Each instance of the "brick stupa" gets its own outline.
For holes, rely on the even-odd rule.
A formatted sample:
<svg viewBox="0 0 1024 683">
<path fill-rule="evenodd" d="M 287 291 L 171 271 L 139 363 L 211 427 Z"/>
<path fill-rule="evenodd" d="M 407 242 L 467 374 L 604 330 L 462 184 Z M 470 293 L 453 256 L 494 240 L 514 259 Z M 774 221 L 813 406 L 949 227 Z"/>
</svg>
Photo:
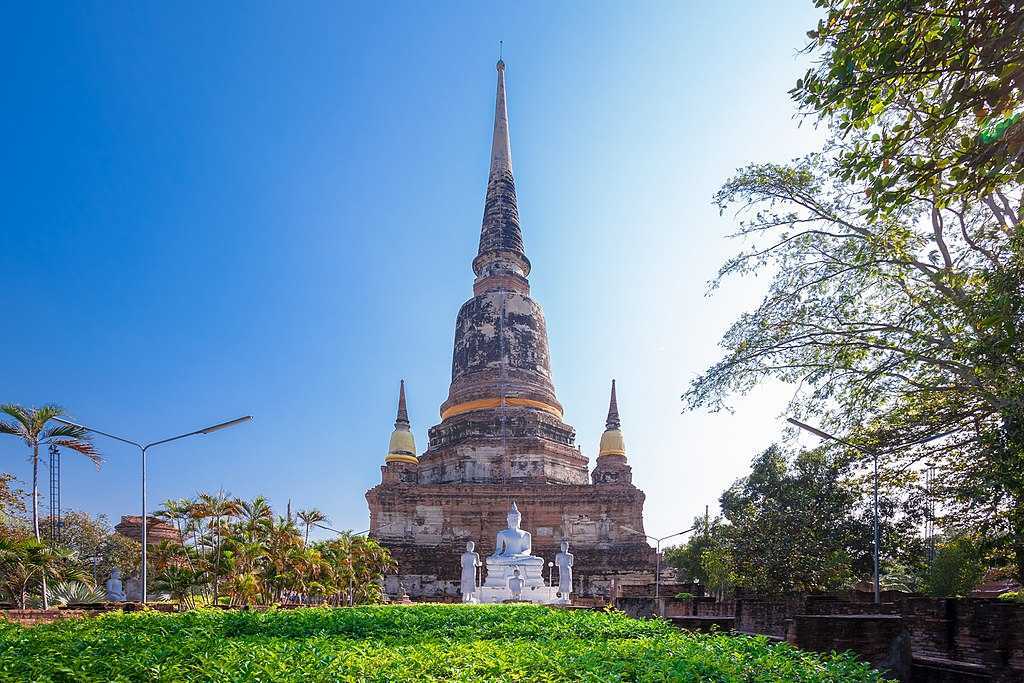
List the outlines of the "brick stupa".
<svg viewBox="0 0 1024 683">
<path fill-rule="evenodd" d="M 426 599 L 458 595 L 459 557 L 467 540 L 474 540 L 481 555 L 493 553 L 496 533 L 505 527 L 509 506 L 514 500 L 523 514 L 522 527 L 533 534 L 533 553 L 552 560 L 562 539 L 569 539 L 575 559 L 576 596 L 597 597 L 607 596 L 615 581 L 632 583 L 653 570 L 653 551 L 642 537 L 644 493 L 633 485 L 620 426 L 614 381 L 606 426 L 594 472 L 588 472 L 589 461 L 575 444 L 575 428 L 565 423 L 552 379 L 546 326 L 541 307 L 530 297 L 530 262 L 525 255 L 512 170 L 503 62 L 499 61 L 491 160 L 478 253 L 472 264 L 475 275 L 472 298 L 463 305 L 456 320 L 451 383 L 447 400 L 440 406 L 440 423 L 430 428 L 428 449 L 417 457 L 407 413 L 404 381 L 400 389 L 398 414 L 382 473 L 382 482 L 367 492 L 372 536 L 388 547 L 399 564 L 399 575 L 388 578 L 387 592 Z"/>
</svg>

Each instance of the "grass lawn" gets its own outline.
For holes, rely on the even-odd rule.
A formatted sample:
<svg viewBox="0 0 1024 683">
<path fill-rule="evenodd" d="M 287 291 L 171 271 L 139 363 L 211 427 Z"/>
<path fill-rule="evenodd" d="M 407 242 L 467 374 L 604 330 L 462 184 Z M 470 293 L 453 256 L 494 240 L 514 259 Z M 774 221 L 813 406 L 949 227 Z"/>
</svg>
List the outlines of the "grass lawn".
<svg viewBox="0 0 1024 683">
<path fill-rule="evenodd" d="M 367 607 L 351 609 L 314 608 L 263 612 L 228 612 L 201 610 L 178 615 L 153 613 L 113 613 L 91 619 L 67 620 L 31 628 L 0 624 L 0 680 L 49 681 L 670 681 L 787 681 L 853 683 L 882 680 L 867 666 L 846 655 L 823 657 L 755 637 L 687 634 L 659 621 L 639 621 L 617 613 L 551 610 L 532 606 L 492 606 L 428 605 Z"/>
</svg>

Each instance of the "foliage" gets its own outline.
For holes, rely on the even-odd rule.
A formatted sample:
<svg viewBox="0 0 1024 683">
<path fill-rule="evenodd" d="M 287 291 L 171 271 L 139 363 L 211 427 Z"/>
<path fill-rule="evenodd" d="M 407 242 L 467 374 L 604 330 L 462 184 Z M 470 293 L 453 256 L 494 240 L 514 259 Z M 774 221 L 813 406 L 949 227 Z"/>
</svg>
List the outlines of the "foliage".
<svg viewBox="0 0 1024 683">
<path fill-rule="evenodd" d="M 80 563 L 82 570 L 95 578 L 96 585 L 102 585 L 116 566 L 124 576 L 132 575 L 138 570 L 141 560 L 141 543 L 116 533 L 106 515 L 98 515 L 94 517 L 83 511 L 70 511 L 62 514 L 60 540 L 56 544 L 73 552 Z M 50 518 L 43 518 L 44 526 Z"/>
<path fill-rule="evenodd" d="M 0 405 L 0 413 L 12 419 L 8 420 L 0 419 L 0 434 L 8 434 L 21 439 L 33 451 L 30 457 L 33 467 L 32 498 L 32 523 L 36 540 L 40 540 L 38 502 L 39 496 L 38 485 L 39 453 L 40 447 L 56 446 L 77 452 L 87 457 L 98 467 L 103 460 L 91 443 L 91 436 L 87 429 L 61 424 L 47 427 L 47 423 L 56 417 L 63 417 L 66 413 L 61 407 L 54 405 L 45 405 L 39 408 L 27 408 L 14 404 Z"/>
<path fill-rule="evenodd" d="M 968 536 L 960 536 L 938 545 L 934 559 L 926 572 L 923 584 L 926 593 L 933 596 L 940 597 L 965 596 L 979 584 L 985 574 L 986 564 L 979 539 Z"/>
<path fill-rule="evenodd" d="M 0 677 L 23 680 L 286 681 L 606 681 L 714 680 L 719 681 L 785 681 L 863 683 L 881 681 L 879 675 L 849 654 L 817 655 L 759 637 L 688 634 L 658 620 L 638 621 L 615 612 L 559 611 L 530 606 L 429 606 L 408 607 L 312 608 L 258 613 L 199 610 L 180 615 L 148 613 L 110 614 L 87 620 L 69 620 L 28 628 L 0 624 Z"/>
<path fill-rule="evenodd" d="M 70 580 L 72 581 L 59 582 L 49 587 L 49 601 L 51 605 L 65 606 L 71 604 L 103 603 L 107 601 L 105 589 L 101 588 L 82 581 Z"/>
<path fill-rule="evenodd" d="M 842 466 L 819 451 L 804 452 L 790 460 L 778 446 L 773 446 L 754 458 L 750 474 L 722 493 L 720 504 L 726 520 L 733 576 L 738 585 L 765 593 L 838 589 L 849 585 L 853 581 L 852 567 L 865 566 L 869 553 L 863 542 L 870 537 L 870 531 L 853 515 L 857 499 L 856 490 L 844 476 Z"/>
<path fill-rule="evenodd" d="M 722 546 L 726 542 L 725 535 L 725 530 L 721 516 L 710 519 L 700 517 L 693 520 L 694 531 L 683 545 L 667 548 L 664 553 L 664 560 L 667 564 L 675 569 L 677 580 L 686 584 L 695 582 L 704 585 L 709 585 L 708 576 L 702 564 L 702 554 L 706 550 Z"/>
<path fill-rule="evenodd" d="M 322 523 L 329 522 L 327 515 L 315 507 L 307 510 L 299 510 L 296 515 L 305 527 L 305 532 L 304 540 L 307 545 L 311 527 Z"/>
<path fill-rule="evenodd" d="M 1024 604 L 1024 590 L 1019 590 L 1017 591 L 1010 591 L 1003 593 L 998 596 L 999 600 Z"/>
<path fill-rule="evenodd" d="M 705 549 L 701 554 L 701 566 L 707 578 L 707 585 L 717 596 L 720 600 L 724 598 L 727 591 L 736 580 L 734 561 L 730 549 L 724 546 Z"/>
<path fill-rule="evenodd" d="M 5 600 L 17 603 L 22 608 L 27 606 L 30 592 L 37 594 L 44 593 L 43 607 L 49 607 L 49 591 L 47 591 L 45 580 L 88 580 L 86 575 L 77 563 L 73 553 L 66 549 L 53 547 L 29 537 L 16 537 L 0 536 L 0 590 Z"/>
<path fill-rule="evenodd" d="M 25 502 L 26 492 L 14 487 L 17 480 L 13 474 L 0 472 L 0 531 L 10 533 L 22 525 L 23 520 L 22 516 L 26 511 Z"/>
<path fill-rule="evenodd" d="M 826 15 L 808 35 L 812 40 L 806 51 L 819 53 L 820 59 L 797 83 L 791 94 L 805 113 L 821 117 L 833 125 L 842 144 L 838 157 L 840 178 L 861 183 L 872 191 L 870 213 L 897 210 L 916 197 L 934 197 L 943 205 L 980 200 L 1024 179 L 1024 7 L 1019 3 L 982 0 L 941 0 L 929 3 L 894 0 L 815 0 L 815 5 L 826 10 Z"/>
<path fill-rule="evenodd" d="M 724 265 L 719 276 L 746 275 L 765 268 L 773 271 L 768 295 L 756 310 L 741 315 L 721 341 L 727 355 L 693 383 L 685 396 L 691 407 L 722 408 L 730 395 L 747 391 L 769 375 L 798 386 L 790 408 L 795 415 L 812 415 L 823 428 L 861 447 L 845 454 L 871 467 L 865 451 L 879 450 L 885 484 L 910 496 L 920 493 L 914 466 L 929 460 L 937 466 L 934 492 L 950 515 L 939 521 L 981 531 L 996 545 L 1016 549 L 1020 571 L 1024 571 L 1024 315 L 1024 243 L 1001 217 L 985 206 L 942 209 L 923 199 L 888 220 L 869 222 L 860 217 L 866 201 L 854 189 L 830 179 L 831 167 L 823 157 L 813 156 L 790 166 L 760 165 L 741 170 L 717 195 L 722 208 L 739 202 L 751 216 L 740 225 L 740 234 L 754 240 L 753 246 Z"/>
<path fill-rule="evenodd" d="M 308 527 L 323 514 L 315 510 L 299 513 L 306 526 L 305 536 L 290 519 L 276 516 L 264 497 L 258 497 L 250 501 L 235 499 L 222 491 L 214 494 L 201 493 L 196 499 L 167 500 L 158 515 L 176 527 L 184 540 L 183 544 L 164 542 L 151 549 L 155 587 L 170 594 L 173 599 L 190 608 L 202 604 L 265 605 L 283 602 L 346 604 L 366 604 L 380 602 L 384 599 L 382 577 L 396 566 L 388 551 L 373 540 L 345 533 L 336 539 L 307 545 Z"/>
<path fill-rule="evenodd" d="M 673 596 L 675 600 L 687 602 L 692 601 L 694 597 L 693 593 L 685 592 L 679 592 Z"/>
<path fill-rule="evenodd" d="M 937 521 L 946 531 L 981 534 L 986 546 L 1014 562 L 1018 578 L 1024 579 L 1024 244 L 1023 224 L 1024 122 L 1022 111 L 1024 11 L 1020 4 L 967 0 L 907 4 L 901 0 L 814 0 L 827 14 L 809 37 L 820 60 L 798 83 L 792 94 L 805 114 L 819 116 L 834 134 L 824 152 L 789 164 L 756 164 L 740 170 L 715 196 L 721 210 L 736 206 L 742 214 L 737 233 L 751 244 L 721 268 L 718 279 L 764 271 L 772 273 L 768 293 L 761 306 L 741 316 L 721 340 L 726 356 L 692 384 L 685 397 L 690 406 L 724 407 L 727 396 L 745 391 L 771 375 L 799 387 L 790 409 L 797 416 L 812 416 L 827 430 L 864 449 L 881 451 L 883 476 L 913 497 L 916 471 L 929 460 L 936 465 L 935 494 L 946 517 Z"/>
</svg>

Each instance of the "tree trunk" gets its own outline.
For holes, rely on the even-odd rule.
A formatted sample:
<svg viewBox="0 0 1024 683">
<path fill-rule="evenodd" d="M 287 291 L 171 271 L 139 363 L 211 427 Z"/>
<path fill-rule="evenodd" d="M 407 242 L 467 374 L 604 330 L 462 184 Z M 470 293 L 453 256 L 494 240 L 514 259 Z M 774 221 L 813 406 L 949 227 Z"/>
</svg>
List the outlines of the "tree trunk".
<svg viewBox="0 0 1024 683">
<path fill-rule="evenodd" d="M 39 455 L 39 448 L 37 443 L 33 451 L 33 470 L 32 493 L 32 521 L 34 533 L 36 541 L 41 541 L 38 514 L 38 502 L 39 498 L 38 483 Z"/>
<path fill-rule="evenodd" d="M 32 508 L 32 514 L 34 535 L 37 542 L 41 542 L 41 537 L 39 525 L 39 515 L 38 508 L 39 496 L 38 481 L 39 459 L 39 447 L 37 442 L 33 448 L 33 475 Z M 45 610 L 49 609 L 47 584 L 45 570 L 43 570 L 41 578 L 41 586 L 43 609 Z"/>
</svg>

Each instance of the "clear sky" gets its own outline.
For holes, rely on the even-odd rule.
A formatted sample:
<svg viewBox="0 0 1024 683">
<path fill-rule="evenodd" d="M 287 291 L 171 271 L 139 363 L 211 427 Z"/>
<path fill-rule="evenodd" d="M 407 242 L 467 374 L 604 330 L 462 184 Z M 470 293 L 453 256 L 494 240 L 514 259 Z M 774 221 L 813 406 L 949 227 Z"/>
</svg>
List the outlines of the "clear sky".
<svg viewBox="0 0 1024 683">
<path fill-rule="evenodd" d="M 321 507 L 339 528 L 366 529 L 365 490 L 377 483 L 394 417 L 399 378 L 407 380 L 410 416 L 420 451 L 448 392 L 455 314 L 471 292 L 488 163 L 498 40 L 504 40 L 513 160 L 533 294 L 546 311 L 556 389 L 585 454 L 593 459 L 603 426 L 611 377 L 618 379 L 620 411 L 635 483 L 647 492 L 647 531 L 658 536 L 687 527 L 779 432 L 786 389 L 769 386 L 740 401 L 733 415 L 684 414 L 680 396 L 690 379 L 718 357 L 717 341 L 731 319 L 762 297 L 764 281 L 734 282 L 709 300 L 705 283 L 741 244 L 725 239 L 733 220 L 711 207 L 711 195 L 735 168 L 755 161 L 784 161 L 816 148 L 821 138 L 807 122 L 800 126 L 786 92 L 807 66 L 797 51 L 817 18 L 809 0 L 746 2 L 548 3 L 23 3 L 0 10 L 0 56 L 5 66 L 0 111 L 4 139 L 0 251 L 2 286 L 0 402 L 58 402 L 84 423 L 140 440 L 154 440 L 251 412 L 252 424 L 153 450 L 149 474 L 152 502 L 219 488 L 247 497 L 264 493 L 283 514 L 284 504 Z M 107 463 L 98 472 L 81 457 L 65 456 L 63 506 L 118 516 L 139 511 L 139 461 L 130 447 L 99 439 Z M 30 480 L 24 444 L 3 436 L 0 468 Z"/>
</svg>

